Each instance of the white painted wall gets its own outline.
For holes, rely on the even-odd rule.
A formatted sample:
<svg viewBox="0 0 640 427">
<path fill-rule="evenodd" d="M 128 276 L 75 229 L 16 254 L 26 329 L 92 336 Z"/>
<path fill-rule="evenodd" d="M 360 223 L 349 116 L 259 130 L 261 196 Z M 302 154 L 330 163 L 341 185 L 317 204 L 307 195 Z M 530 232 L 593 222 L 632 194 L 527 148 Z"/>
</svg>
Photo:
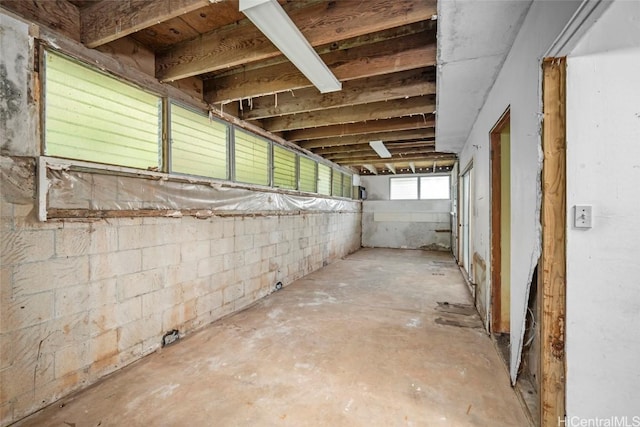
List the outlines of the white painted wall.
<svg viewBox="0 0 640 427">
<path fill-rule="evenodd" d="M 579 5 L 581 1 L 534 1 L 525 19 L 512 48 L 474 124 L 460 156 L 460 166 L 463 171 L 472 160 L 474 167 L 474 192 L 475 196 L 473 246 L 478 256 L 490 266 L 490 217 L 491 213 L 490 190 L 489 132 L 506 109 L 511 105 L 511 156 L 512 160 L 511 179 L 511 231 L 513 251 L 511 255 L 511 375 L 514 380 L 519 364 L 530 280 L 540 254 L 540 185 L 539 181 L 541 164 L 540 139 L 540 99 L 539 82 L 541 57 L 561 31 Z M 484 306 L 489 307 L 490 292 L 484 292 L 485 297 Z M 487 285 L 490 287 L 490 272 L 486 271 Z"/>
<path fill-rule="evenodd" d="M 390 176 L 361 176 L 361 185 L 367 189 L 367 199 L 363 202 L 362 225 L 362 247 L 407 248 L 411 249 L 450 250 L 451 245 L 450 218 L 451 200 L 389 200 Z"/>
<path fill-rule="evenodd" d="M 582 39 L 568 58 L 567 89 L 567 257 L 567 326 L 566 341 L 567 371 L 567 413 L 569 417 L 585 418 L 627 416 L 630 426 L 633 416 L 640 416 L 640 254 L 640 1 L 615 1 Z M 593 229 L 586 230 L 573 228 L 573 207 L 577 204 L 593 205 Z"/>
</svg>

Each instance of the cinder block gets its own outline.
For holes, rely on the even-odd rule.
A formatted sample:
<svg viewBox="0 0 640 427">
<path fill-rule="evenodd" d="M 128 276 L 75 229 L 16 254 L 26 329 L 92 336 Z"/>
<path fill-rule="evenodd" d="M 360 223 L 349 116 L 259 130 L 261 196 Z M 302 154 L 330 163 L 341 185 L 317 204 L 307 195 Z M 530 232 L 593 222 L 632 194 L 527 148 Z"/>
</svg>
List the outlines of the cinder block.
<svg viewBox="0 0 640 427">
<path fill-rule="evenodd" d="M 118 325 L 124 325 L 124 324 L 138 320 L 142 318 L 142 297 L 138 296 L 133 298 L 128 299 L 116 305 L 116 321 Z"/>
<path fill-rule="evenodd" d="M 119 328 L 118 345 L 119 350 L 122 351 L 134 346 L 142 343 L 144 340 L 155 337 L 160 341 L 162 334 L 162 319 L 160 315 L 151 315 L 123 325 Z"/>
<path fill-rule="evenodd" d="M 244 286 L 243 282 L 238 282 L 234 284 L 227 287 L 223 289 L 223 304 L 228 304 L 240 298 L 244 295 Z"/>
<path fill-rule="evenodd" d="M 256 248 L 250 249 L 244 252 L 244 256 L 245 264 L 252 264 L 261 260 L 262 258 L 262 252 L 260 247 Z"/>
<path fill-rule="evenodd" d="M 89 304 L 90 298 L 90 288 L 86 285 L 82 285 L 78 286 L 74 286 L 55 290 L 55 317 L 60 317 L 86 311 L 90 308 Z"/>
<path fill-rule="evenodd" d="M 222 254 L 217 256 L 201 259 L 198 263 L 198 277 L 205 277 L 220 272 L 224 270 L 224 264 Z"/>
<path fill-rule="evenodd" d="M 84 342 L 76 345 L 60 348 L 55 354 L 55 377 L 60 378 L 68 374 L 81 370 L 90 364 L 89 353 L 89 342 Z"/>
<path fill-rule="evenodd" d="M 123 250 L 138 249 L 143 247 L 147 247 L 161 245 L 165 243 L 165 235 L 167 231 L 165 227 L 154 225 L 136 225 L 134 226 L 119 227 L 118 232 L 118 249 L 122 251 Z"/>
<path fill-rule="evenodd" d="M 222 226 L 222 237 L 225 238 L 230 237 L 234 237 L 235 235 L 235 219 L 233 218 L 220 218 L 220 219 Z"/>
<path fill-rule="evenodd" d="M 2 330 L 15 330 L 24 328 L 47 321 L 53 317 L 54 309 L 54 297 L 53 292 L 44 292 L 39 294 L 27 295 L 23 295 L 8 301 L 3 301 L 3 306 L 0 315 L 0 322 L 2 325 Z"/>
<path fill-rule="evenodd" d="M 181 259 L 180 245 L 176 244 L 168 244 L 170 245 L 155 246 L 142 249 L 142 269 L 146 270 L 173 265 L 179 264 Z"/>
<path fill-rule="evenodd" d="M 253 248 L 253 235 L 245 235 L 241 236 L 237 236 L 235 237 L 234 248 L 236 252 L 243 251 Z"/>
<path fill-rule="evenodd" d="M 111 305 L 100 306 L 89 311 L 89 332 L 90 336 L 96 336 L 104 333 L 110 330 L 115 329 L 119 326 L 118 315 L 119 306 Z M 129 304 L 130 300 L 123 304 Z M 133 309 L 128 306 L 129 311 Z M 140 313 L 137 317 L 141 317 Z"/>
<path fill-rule="evenodd" d="M 89 345 L 90 351 L 90 361 L 94 362 L 115 356 L 118 352 L 118 334 L 116 330 L 110 330 L 92 338 Z"/>
<path fill-rule="evenodd" d="M 146 317 L 151 314 L 160 314 L 169 308 L 178 305 L 182 303 L 182 287 L 178 285 L 174 286 L 170 286 L 154 292 L 146 294 L 142 296 L 142 315 Z"/>
<path fill-rule="evenodd" d="M 166 275 L 166 286 L 174 286 L 187 281 L 194 280 L 197 276 L 197 261 L 192 262 L 183 262 L 177 265 L 168 267 Z"/>
<path fill-rule="evenodd" d="M 235 240 L 234 237 L 228 237 L 217 240 L 211 240 L 210 244 L 210 248 L 211 256 L 228 254 L 234 252 L 234 244 Z"/>
<path fill-rule="evenodd" d="M 89 281 L 89 260 L 87 256 L 81 257 L 57 259 L 57 257 L 47 261 L 42 261 L 25 264 L 20 264 L 14 267 L 13 280 L 13 295 L 19 295 L 30 294 L 63 287 L 77 285 L 81 283 L 85 283 Z"/>
<path fill-rule="evenodd" d="M 268 232 L 261 232 L 263 233 L 255 234 L 254 237 L 254 248 L 261 248 L 271 244 L 270 239 L 270 233 Z"/>
<path fill-rule="evenodd" d="M 279 256 L 284 255 L 289 253 L 290 249 L 290 245 L 289 241 L 284 241 L 282 242 L 277 244 L 276 254 Z"/>
<path fill-rule="evenodd" d="M 121 301 L 144 294 L 158 290 L 164 287 L 165 279 L 164 270 L 160 269 L 154 269 L 121 276 L 118 279 L 118 300 Z"/>
<path fill-rule="evenodd" d="M 234 252 L 236 253 L 231 253 L 223 255 L 223 271 L 232 270 L 242 267 L 245 264 L 244 259 L 244 252 Z"/>
<path fill-rule="evenodd" d="M 210 241 L 190 241 L 182 243 L 181 248 L 181 262 L 190 262 L 197 261 L 201 259 L 206 258 L 210 256 Z"/>
<path fill-rule="evenodd" d="M 273 244 L 270 244 L 270 245 L 262 247 L 261 250 L 261 258 L 264 260 L 269 260 L 273 257 L 276 256 L 277 250 L 277 246 Z"/>
<path fill-rule="evenodd" d="M 30 231 L 20 230 L 0 233 L 0 260 L 2 265 L 21 264 L 45 260 L 51 258 L 54 252 L 54 230 L 46 230 Z"/>
<path fill-rule="evenodd" d="M 112 278 L 90 283 L 88 286 L 89 290 L 89 299 L 87 302 L 87 308 L 93 308 L 117 303 L 117 279 Z"/>
<path fill-rule="evenodd" d="M 108 278 L 137 272 L 141 270 L 142 260 L 141 250 L 132 250 L 122 251 L 105 254 L 92 255 L 89 257 L 90 267 L 90 277 L 91 281 L 96 281 Z"/>
<path fill-rule="evenodd" d="M 196 300 L 196 312 L 198 316 L 202 315 L 206 313 L 211 313 L 216 309 L 222 306 L 222 302 L 223 298 L 222 291 L 218 290 L 211 293 L 199 296 Z"/>
</svg>

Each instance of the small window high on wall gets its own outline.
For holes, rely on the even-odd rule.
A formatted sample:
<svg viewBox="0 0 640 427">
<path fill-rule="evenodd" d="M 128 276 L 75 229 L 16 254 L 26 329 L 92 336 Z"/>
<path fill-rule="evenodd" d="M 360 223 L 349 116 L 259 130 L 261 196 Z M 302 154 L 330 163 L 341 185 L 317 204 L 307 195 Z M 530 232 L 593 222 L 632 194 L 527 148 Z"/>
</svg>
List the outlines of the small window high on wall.
<svg viewBox="0 0 640 427">
<path fill-rule="evenodd" d="M 144 169 L 161 167 L 161 141 L 160 134 L 161 112 L 161 98 L 102 73 L 98 72 L 58 54 L 45 51 L 44 109 L 45 155 Z"/>
<path fill-rule="evenodd" d="M 312 192 L 316 192 L 317 186 L 317 162 L 309 158 L 300 156 L 299 159 L 299 188 L 301 191 Z"/>
<path fill-rule="evenodd" d="M 269 185 L 269 142 L 255 135 L 236 128 L 235 133 L 235 180 L 239 182 L 263 185 Z"/>
<path fill-rule="evenodd" d="M 224 122 L 209 119 L 205 114 L 196 112 L 172 103 L 170 128 L 171 138 L 171 172 L 174 172 L 228 180 L 227 155 L 227 140 L 228 126 Z"/>
<path fill-rule="evenodd" d="M 390 178 L 390 200 L 427 200 L 444 199 L 446 200 L 450 198 L 450 185 L 449 176 L 426 176 L 421 177 L 406 177 Z"/>
<path fill-rule="evenodd" d="M 273 186 L 279 188 L 292 189 L 296 189 L 296 154 L 290 151 L 275 145 L 273 147 Z"/>
<path fill-rule="evenodd" d="M 328 166 L 320 163 L 318 165 L 318 184 L 317 193 L 325 195 L 331 195 L 331 187 L 332 183 L 331 178 L 331 173 L 332 169 Z"/>
</svg>

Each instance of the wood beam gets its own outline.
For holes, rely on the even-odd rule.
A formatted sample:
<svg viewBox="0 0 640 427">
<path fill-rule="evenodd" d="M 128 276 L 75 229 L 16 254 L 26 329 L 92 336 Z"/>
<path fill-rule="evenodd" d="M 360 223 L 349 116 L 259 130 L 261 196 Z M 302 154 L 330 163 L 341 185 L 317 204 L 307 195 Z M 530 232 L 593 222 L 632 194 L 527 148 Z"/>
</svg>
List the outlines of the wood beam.
<svg viewBox="0 0 640 427">
<path fill-rule="evenodd" d="M 71 3 L 65 0 L 41 1 L 11 0 L 0 0 L 0 5 L 6 9 L 29 21 L 43 25 L 50 29 L 66 36 L 76 41 L 80 41 L 80 13 L 78 8 Z"/>
<path fill-rule="evenodd" d="M 356 159 L 377 157 L 381 160 L 388 160 L 379 157 L 372 149 L 370 152 L 360 152 L 352 153 L 348 151 L 322 156 L 331 161 L 337 161 L 347 159 Z M 395 150 L 391 152 L 392 158 L 402 157 L 410 155 L 414 155 L 423 154 L 427 155 L 435 152 L 435 147 L 425 147 L 405 149 Z"/>
<path fill-rule="evenodd" d="M 436 42 L 425 42 L 429 38 L 425 32 L 364 45 L 351 49 L 331 51 L 320 56 L 338 79 L 344 83 L 350 80 L 359 79 L 436 65 Z M 293 90 L 312 87 L 308 79 L 291 63 L 286 62 L 261 68 L 205 80 L 205 99 L 210 103 L 220 103 L 245 98 L 261 96 Z"/>
<path fill-rule="evenodd" d="M 265 129 L 272 132 L 286 131 L 312 127 L 332 125 L 344 123 L 361 122 L 373 120 L 424 114 L 431 114 L 435 109 L 435 102 L 432 96 L 418 96 L 405 99 L 378 102 L 367 104 L 316 111 L 305 113 L 282 116 L 266 119 L 262 123 Z"/>
<path fill-rule="evenodd" d="M 313 150 L 314 153 L 323 156 L 347 152 L 351 153 L 362 152 L 374 152 L 369 144 L 358 144 L 356 145 L 352 145 L 331 147 Z M 435 141 L 416 141 L 414 142 L 400 143 L 386 142 L 385 145 L 388 150 L 400 150 L 410 148 L 435 147 Z"/>
<path fill-rule="evenodd" d="M 396 174 L 396 169 L 394 165 L 390 163 L 385 163 L 385 165 L 389 171 L 390 171 L 394 174 Z"/>
<path fill-rule="evenodd" d="M 295 92 L 285 92 L 251 99 L 252 108 L 244 110 L 243 119 L 248 120 L 263 119 L 269 117 L 313 111 L 326 108 L 334 108 L 422 95 L 435 94 L 436 87 L 434 81 L 430 81 L 432 72 L 424 68 L 344 82 L 341 91 L 324 94 L 319 93 L 315 87 L 301 89 Z"/>
<path fill-rule="evenodd" d="M 363 164 L 362 166 L 370 172 L 375 175 L 379 174 L 378 173 L 377 169 L 372 165 L 368 164 Z"/>
<path fill-rule="evenodd" d="M 391 2 L 387 0 L 370 0 L 366 2 L 343 1 L 333 2 L 317 2 L 305 7 L 296 7 L 295 2 L 285 5 L 289 16 L 312 46 L 318 46 L 420 21 L 428 20 L 437 13 L 435 0 L 399 0 Z M 242 25 L 232 25 L 220 30 L 209 33 L 191 41 L 185 42 L 158 56 L 156 74 L 161 81 L 174 80 L 263 60 L 281 55 L 280 51 L 248 20 L 244 20 Z"/>
<path fill-rule="evenodd" d="M 355 159 L 336 160 L 335 163 L 342 165 L 361 165 L 366 163 L 370 163 L 377 164 L 376 162 L 380 162 L 383 164 L 386 162 L 394 162 L 421 161 L 425 161 L 429 160 L 433 161 L 433 153 L 422 155 L 413 155 L 402 157 L 386 159 L 382 159 L 378 156 L 366 157 Z"/>
<path fill-rule="evenodd" d="M 396 141 L 416 139 L 425 139 L 435 137 L 435 133 L 433 129 L 422 129 L 405 131 L 391 132 L 384 132 L 359 135 L 347 136 L 336 138 L 325 138 L 299 142 L 298 145 L 307 149 L 340 146 L 360 144 L 368 144 L 369 141 L 376 140 L 382 140 L 385 144 L 389 141 Z"/>
<path fill-rule="evenodd" d="M 435 126 L 435 119 L 433 114 L 387 119 L 382 119 L 371 121 L 355 123 L 349 123 L 289 131 L 282 136 L 289 141 L 296 141 L 307 140 L 331 137 L 339 137 L 371 133 L 385 132 L 431 128 Z"/>
<path fill-rule="evenodd" d="M 409 167 L 411 170 L 414 175 L 416 173 L 415 164 L 414 162 L 409 162 Z"/>
<path fill-rule="evenodd" d="M 210 5 L 210 0 L 155 0 L 151 2 L 143 0 L 115 1 L 111 0 L 102 0 L 84 8 L 80 11 L 81 23 L 81 40 L 86 46 L 93 48 L 126 36 L 140 30 Z"/>
<path fill-rule="evenodd" d="M 566 58 L 548 58 L 543 61 L 543 136 L 542 140 L 544 159 L 542 174 L 542 247 L 541 265 L 538 270 L 542 291 L 538 294 L 542 297 L 541 343 L 540 419 L 543 426 L 554 425 L 565 418 L 565 394 L 566 378 L 565 373 L 566 283 Z"/>
</svg>

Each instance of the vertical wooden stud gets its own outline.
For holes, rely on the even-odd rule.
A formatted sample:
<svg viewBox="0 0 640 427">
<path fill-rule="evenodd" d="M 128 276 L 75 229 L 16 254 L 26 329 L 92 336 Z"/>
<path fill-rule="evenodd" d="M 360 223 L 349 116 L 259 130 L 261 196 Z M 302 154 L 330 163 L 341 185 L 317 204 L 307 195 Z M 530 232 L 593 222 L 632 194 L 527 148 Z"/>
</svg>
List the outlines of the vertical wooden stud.
<svg viewBox="0 0 640 427">
<path fill-rule="evenodd" d="M 541 382 L 540 405 L 542 426 L 556 426 L 565 416 L 565 323 L 566 301 L 566 64 L 566 58 L 548 58 L 543 61 L 543 134 L 542 142 L 544 157 L 542 173 L 542 253 L 540 275 L 542 290 L 541 349 Z"/>
</svg>

